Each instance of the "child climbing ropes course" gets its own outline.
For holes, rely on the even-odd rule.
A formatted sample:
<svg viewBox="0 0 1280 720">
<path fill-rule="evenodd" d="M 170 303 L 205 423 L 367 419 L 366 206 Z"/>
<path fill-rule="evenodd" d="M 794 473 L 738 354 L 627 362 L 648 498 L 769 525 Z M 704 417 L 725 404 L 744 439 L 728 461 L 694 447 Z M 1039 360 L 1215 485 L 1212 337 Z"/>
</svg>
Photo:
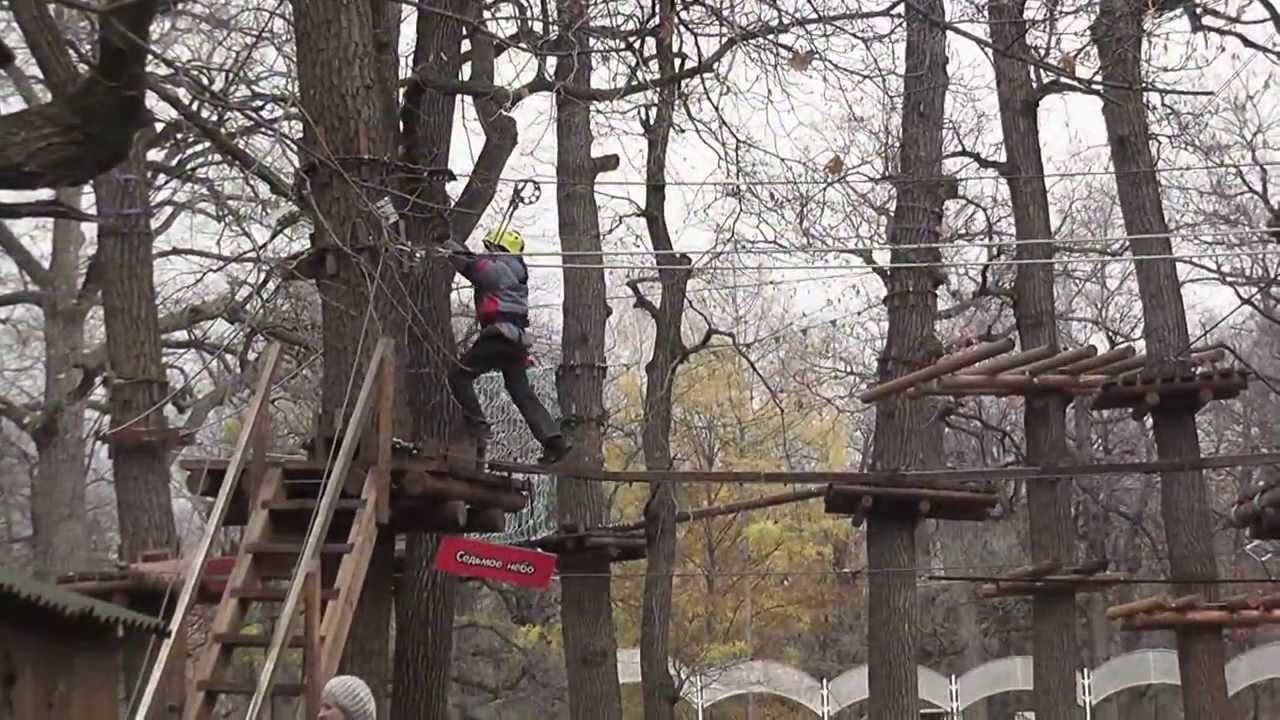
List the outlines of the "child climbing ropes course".
<svg viewBox="0 0 1280 720">
<path fill-rule="evenodd" d="M 473 286 L 476 318 L 480 328 L 479 336 L 448 376 L 452 393 L 461 406 L 468 425 L 482 443 L 488 439 L 489 425 L 474 389 L 474 381 L 481 375 L 494 370 L 502 372 L 506 390 L 543 450 L 538 464 L 549 465 L 563 460 L 571 449 L 560 429 L 534 391 L 527 376 L 527 369 L 531 362 L 528 337 L 528 271 L 523 259 L 524 241 L 520 233 L 507 227 L 510 211 L 502 224 L 485 234 L 485 253 L 477 254 L 452 238 L 442 244 L 439 250 Z M 512 211 L 519 201 L 513 196 Z"/>
</svg>

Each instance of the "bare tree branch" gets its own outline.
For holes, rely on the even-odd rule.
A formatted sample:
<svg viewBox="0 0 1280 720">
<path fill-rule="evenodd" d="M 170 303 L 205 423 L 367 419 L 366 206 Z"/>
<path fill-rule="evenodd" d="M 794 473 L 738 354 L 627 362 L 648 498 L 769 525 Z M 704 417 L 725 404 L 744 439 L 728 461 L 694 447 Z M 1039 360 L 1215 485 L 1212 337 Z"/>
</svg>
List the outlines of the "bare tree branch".
<svg viewBox="0 0 1280 720">
<path fill-rule="evenodd" d="M 45 294 L 43 291 L 29 290 L 19 290 L 2 293 L 0 293 L 0 307 L 8 307 L 20 305 L 30 305 L 41 306 L 45 299 Z"/>
<path fill-rule="evenodd" d="M 9 228 L 6 224 L 0 222 L 0 250 L 4 251 L 17 266 L 21 272 L 25 274 L 31 282 L 43 289 L 48 289 L 50 285 L 49 271 L 26 247 Z"/>
</svg>

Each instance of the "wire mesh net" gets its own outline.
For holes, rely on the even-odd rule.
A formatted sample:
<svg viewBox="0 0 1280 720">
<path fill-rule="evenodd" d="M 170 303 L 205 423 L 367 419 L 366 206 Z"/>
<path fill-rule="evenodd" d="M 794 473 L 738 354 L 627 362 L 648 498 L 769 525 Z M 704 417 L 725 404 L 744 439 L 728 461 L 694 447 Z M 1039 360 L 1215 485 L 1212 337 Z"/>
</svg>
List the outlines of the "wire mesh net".
<svg viewBox="0 0 1280 720">
<path fill-rule="evenodd" d="M 491 435 L 487 445 L 487 459 L 526 463 L 532 462 L 541 454 L 542 448 L 534 437 L 507 393 L 500 374 L 490 373 L 477 378 L 475 388 L 490 425 Z M 554 528 L 554 485 L 549 477 L 540 476 L 521 476 L 530 482 L 529 503 L 523 511 L 507 515 L 507 528 L 505 533 L 479 536 L 486 540 L 497 542 L 510 542 L 533 538 L 550 533 Z M 530 367 L 528 374 L 529 380 L 539 398 L 555 418 L 559 416 L 556 394 L 554 367 Z"/>
</svg>

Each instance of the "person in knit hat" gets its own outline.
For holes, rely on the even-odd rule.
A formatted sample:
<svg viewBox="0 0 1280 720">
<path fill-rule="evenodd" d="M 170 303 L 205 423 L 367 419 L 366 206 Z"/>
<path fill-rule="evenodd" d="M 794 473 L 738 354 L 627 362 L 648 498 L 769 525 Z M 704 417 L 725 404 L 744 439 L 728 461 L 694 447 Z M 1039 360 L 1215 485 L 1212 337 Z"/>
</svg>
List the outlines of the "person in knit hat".
<svg viewBox="0 0 1280 720">
<path fill-rule="evenodd" d="M 319 714 L 316 720 L 376 720 L 376 704 L 372 693 L 368 685 L 357 677 L 349 675 L 340 675 L 332 678 L 322 690 Z"/>
</svg>

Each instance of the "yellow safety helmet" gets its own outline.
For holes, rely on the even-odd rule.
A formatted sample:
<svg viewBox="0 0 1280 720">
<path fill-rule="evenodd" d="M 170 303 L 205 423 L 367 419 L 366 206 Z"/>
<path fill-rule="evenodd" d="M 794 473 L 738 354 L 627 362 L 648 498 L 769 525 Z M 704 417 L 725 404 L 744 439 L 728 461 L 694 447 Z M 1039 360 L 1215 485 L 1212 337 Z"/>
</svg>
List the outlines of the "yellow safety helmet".
<svg viewBox="0 0 1280 720">
<path fill-rule="evenodd" d="M 524 241 L 520 233 L 511 229 L 497 229 L 495 228 L 487 233 L 484 241 L 487 246 L 496 248 L 500 248 L 511 254 L 519 254 L 523 252 L 525 246 Z"/>
</svg>

